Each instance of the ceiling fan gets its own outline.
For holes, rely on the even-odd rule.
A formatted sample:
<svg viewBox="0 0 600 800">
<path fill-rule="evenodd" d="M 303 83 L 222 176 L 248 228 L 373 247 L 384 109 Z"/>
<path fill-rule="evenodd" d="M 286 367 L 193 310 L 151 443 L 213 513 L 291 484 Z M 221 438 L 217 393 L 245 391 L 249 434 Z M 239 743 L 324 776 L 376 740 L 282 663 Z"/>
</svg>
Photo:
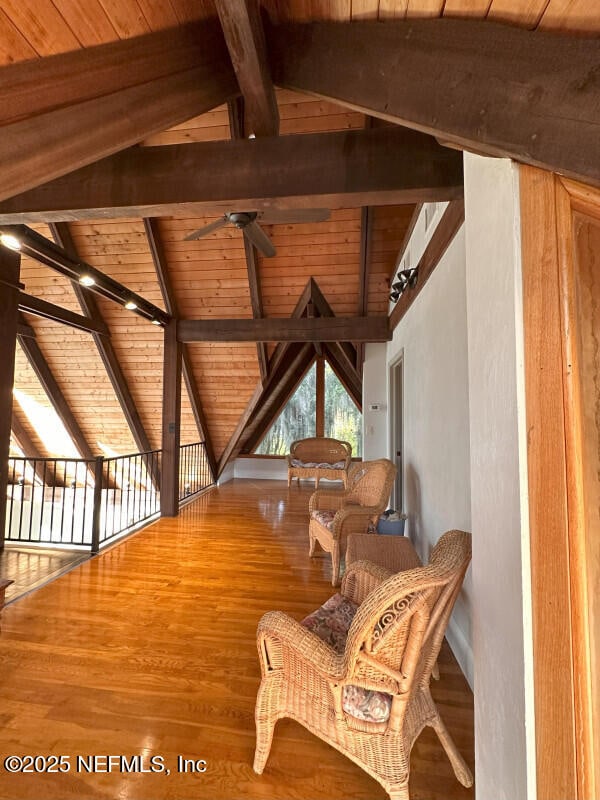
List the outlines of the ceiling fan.
<svg viewBox="0 0 600 800">
<path fill-rule="evenodd" d="M 185 237 L 185 241 L 198 239 L 230 223 L 241 230 L 243 234 L 256 248 L 260 253 L 267 257 L 272 257 L 277 253 L 270 239 L 260 226 L 259 221 L 265 224 L 288 224 L 326 221 L 330 216 L 330 211 L 326 209 L 306 209 L 284 210 L 272 209 L 267 211 L 251 212 L 227 212 L 219 219 L 194 231 Z"/>
</svg>

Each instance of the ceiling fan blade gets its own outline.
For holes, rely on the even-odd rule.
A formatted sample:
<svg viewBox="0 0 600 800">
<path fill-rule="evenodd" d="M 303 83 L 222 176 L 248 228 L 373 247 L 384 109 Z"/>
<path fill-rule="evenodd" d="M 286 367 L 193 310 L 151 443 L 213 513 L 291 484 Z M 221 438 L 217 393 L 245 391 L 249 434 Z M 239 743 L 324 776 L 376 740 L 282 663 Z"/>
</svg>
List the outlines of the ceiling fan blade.
<svg viewBox="0 0 600 800">
<path fill-rule="evenodd" d="M 184 237 L 184 241 L 195 240 L 212 232 L 226 225 L 229 221 L 228 216 L 224 215 L 223 217 L 196 230 Z"/>
<path fill-rule="evenodd" d="M 287 224 L 299 223 L 320 222 L 328 220 L 331 214 L 330 210 L 317 208 L 319 209 L 273 209 L 258 213 L 258 219 L 265 224 Z"/>
<path fill-rule="evenodd" d="M 271 257 L 275 255 L 276 251 L 270 239 L 257 223 L 256 221 L 252 221 L 242 229 L 243 233 L 262 254 L 267 257 Z"/>
</svg>

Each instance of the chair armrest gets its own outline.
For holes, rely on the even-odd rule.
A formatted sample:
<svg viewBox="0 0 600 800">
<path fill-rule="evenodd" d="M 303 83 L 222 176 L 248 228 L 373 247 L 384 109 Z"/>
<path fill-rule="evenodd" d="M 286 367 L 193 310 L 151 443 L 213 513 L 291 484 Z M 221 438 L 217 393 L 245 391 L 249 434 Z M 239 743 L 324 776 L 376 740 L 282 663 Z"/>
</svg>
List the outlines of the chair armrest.
<svg viewBox="0 0 600 800">
<path fill-rule="evenodd" d="M 314 510 L 323 510 L 336 511 L 342 507 L 348 493 L 344 490 L 333 492 L 326 490 L 318 490 L 312 494 L 309 503 L 309 514 Z"/>
<path fill-rule="evenodd" d="M 379 515 L 379 507 L 373 507 L 363 506 L 356 504 L 346 504 L 337 511 L 333 521 L 332 532 L 334 538 L 339 538 L 343 535 L 348 535 L 354 533 L 367 533 L 367 529 L 372 517 Z"/>
<path fill-rule="evenodd" d="M 280 610 L 265 613 L 259 622 L 257 633 L 257 642 L 263 673 L 276 669 L 284 669 L 288 660 L 295 657 L 309 664 L 327 680 L 338 680 L 344 675 L 344 656 L 338 654 L 314 633 Z"/>
<path fill-rule="evenodd" d="M 360 605 L 372 591 L 376 588 L 384 581 L 393 575 L 394 573 L 369 561 L 357 561 L 348 567 L 343 578 L 341 588 L 341 593 L 348 599 Z"/>
</svg>

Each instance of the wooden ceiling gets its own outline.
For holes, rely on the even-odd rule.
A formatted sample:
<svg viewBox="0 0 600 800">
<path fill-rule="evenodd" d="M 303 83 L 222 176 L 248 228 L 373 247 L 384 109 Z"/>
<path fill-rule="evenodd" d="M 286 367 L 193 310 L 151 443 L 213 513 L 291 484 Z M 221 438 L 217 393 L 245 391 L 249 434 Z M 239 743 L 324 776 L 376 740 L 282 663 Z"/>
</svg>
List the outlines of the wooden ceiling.
<svg viewBox="0 0 600 800">
<path fill-rule="evenodd" d="M 183 241 L 185 234 L 217 218 L 217 214 L 182 211 L 152 220 L 151 234 L 142 216 L 107 215 L 70 221 L 68 228 L 77 256 L 164 309 L 168 309 L 157 273 L 156 245 L 171 286 L 173 301 L 182 319 L 247 318 L 257 316 L 242 233 L 229 225 L 197 241 Z M 264 317 L 291 317 L 312 277 L 335 315 L 387 315 L 390 277 L 415 208 L 414 201 L 372 206 L 367 214 L 362 205 L 335 203 L 326 222 L 264 226 L 278 251 L 274 258 L 256 257 L 261 313 Z M 206 0 L 5 0 L 0 7 L 0 65 L 8 65 L 114 42 L 216 16 L 215 4 Z M 46 369 L 54 381 L 54 402 L 68 410 L 80 452 L 132 452 L 140 445 L 127 423 L 119 399 L 103 363 L 104 356 L 90 334 L 30 315 L 25 318 L 36 336 L 18 346 L 15 388 L 43 407 L 51 406 L 40 379 Z M 569 31 L 588 34 L 600 31 L 598 0 L 293 0 L 263 0 L 262 5 L 272 22 L 385 20 L 424 17 L 471 17 L 515 24 L 530 29 Z M 196 343 L 188 346 L 191 377 L 201 401 L 201 413 L 216 461 L 237 451 L 231 439 L 241 421 L 248 420 L 266 376 L 261 374 L 260 348 L 251 343 Z M 98 310 L 110 330 L 110 339 L 124 382 L 150 446 L 159 448 L 162 393 L 162 330 L 102 297 L 97 298 Z M 280 136 L 370 128 L 371 119 L 352 108 L 290 89 L 276 88 Z M 221 141 L 232 139 L 228 105 L 223 104 L 171 127 L 143 137 L 139 144 L 147 148 Z M 70 280 L 31 260 L 23 257 L 22 278 L 26 292 L 81 314 L 81 308 Z M 36 431 L 18 401 L 15 405 L 15 424 L 37 453 L 61 455 Z M 198 440 L 199 435 L 192 402 L 184 388 L 181 442 Z M 40 220 L 33 227 L 51 239 L 54 232 Z M 37 348 L 37 364 L 25 355 L 26 346 Z M 367 274 L 366 292 L 361 291 L 361 275 Z M 267 346 L 266 357 L 273 356 L 274 345 Z M 29 175 L 29 187 L 37 182 Z M 293 360 L 292 348 L 285 357 Z"/>
</svg>

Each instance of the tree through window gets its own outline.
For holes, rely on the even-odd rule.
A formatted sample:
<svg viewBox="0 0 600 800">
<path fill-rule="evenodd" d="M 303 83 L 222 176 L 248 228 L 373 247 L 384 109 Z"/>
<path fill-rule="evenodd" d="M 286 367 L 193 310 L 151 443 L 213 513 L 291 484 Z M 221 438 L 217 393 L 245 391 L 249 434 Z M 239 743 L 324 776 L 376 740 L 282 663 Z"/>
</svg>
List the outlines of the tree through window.
<svg viewBox="0 0 600 800">
<path fill-rule="evenodd" d="M 317 372 L 315 362 L 307 372 L 294 393 L 255 451 L 256 454 L 269 455 L 287 455 L 292 442 L 298 439 L 312 437 L 319 434 L 349 442 L 352 446 L 352 455 L 361 457 L 362 453 L 362 415 L 329 364 L 325 361 L 324 384 L 324 393 L 317 390 Z M 317 407 L 318 402 L 322 407 L 322 417 L 324 421 L 324 431 L 320 432 L 316 431 Z"/>
</svg>

